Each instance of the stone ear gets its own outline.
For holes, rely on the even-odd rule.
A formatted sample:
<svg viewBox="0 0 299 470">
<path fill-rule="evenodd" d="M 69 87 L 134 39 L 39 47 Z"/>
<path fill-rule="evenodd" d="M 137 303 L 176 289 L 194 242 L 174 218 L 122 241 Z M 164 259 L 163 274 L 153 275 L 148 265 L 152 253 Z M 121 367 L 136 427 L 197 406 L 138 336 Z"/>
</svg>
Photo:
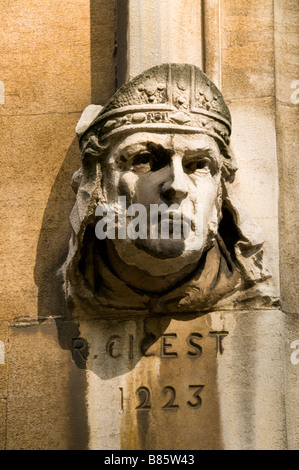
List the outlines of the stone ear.
<svg viewBox="0 0 299 470">
<path fill-rule="evenodd" d="M 77 124 L 76 128 L 76 132 L 79 138 L 85 132 L 95 119 L 103 108 L 103 106 L 99 105 L 95 105 L 91 104 L 85 108 Z"/>
<path fill-rule="evenodd" d="M 221 153 L 223 161 L 222 167 L 222 171 L 223 181 L 231 183 L 233 182 L 235 178 L 235 174 L 238 168 L 237 161 L 233 150 L 231 146 L 232 145 L 220 148 Z"/>
<path fill-rule="evenodd" d="M 82 168 L 81 168 L 75 172 L 72 177 L 72 178 L 71 186 L 72 188 L 76 195 L 77 194 L 82 178 Z"/>
</svg>

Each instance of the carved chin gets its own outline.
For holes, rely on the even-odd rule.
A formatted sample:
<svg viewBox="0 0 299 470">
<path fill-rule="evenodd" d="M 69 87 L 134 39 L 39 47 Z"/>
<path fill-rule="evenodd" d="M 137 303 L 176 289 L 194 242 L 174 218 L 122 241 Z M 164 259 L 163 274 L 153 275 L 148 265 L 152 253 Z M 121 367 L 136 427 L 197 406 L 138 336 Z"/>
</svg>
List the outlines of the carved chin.
<svg viewBox="0 0 299 470">
<path fill-rule="evenodd" d="M 178 271 L 191 264 L 199 262 L 204 252 L 214 244 L 215 236 L 214 232 L 209 230 L 203 241 L 192 236 L 186 240 L 182 239 L 162 239 L 152 240 L 148 239 L 126 240 L 120 240 L 113 242 L 119 256 L 126 264 L 134 266 L 155 276 L 163 276 Z"/>
<path fill-rule="evenodd" d="M 176 240 L 172 239 L 168 239 L 162 240 L 164 239 L 153 240 L 145 239 L 147 240 L 140 239 L 135 240 L 135 245 L 139 250 L 143 250 L 146 253 L 156 258 L 162 259 L 175 258 L 181 256 L 186 249 L 186 245 L 183 239 Z"/>
<path fill-rule="evenodd" d="M 194 252 L 192 258 L 201 256 L 203 252 L 211 248 L 214 244 L 216 240 L 218 229 L 218 225 L 213 221 L 208 225 L 206 233 L 204 234 L 202 238 L 194 236 L 187 239 L 159 239 L 155 240 L 145 239 L 138 239 L 133 242 L 135 246 L 138 250 L 141 250 L 155 258 L 162 259 L 170 259 L 180 257 L 186 255 L 191 252 Z"/>
<path fill-rule="evenodd" d="M 116 239 L 113 243 L 116 250 L 120 258 L 127 264 L 136 267 L 149 273 L 154 276 L 164 276 L 182 269 L 188 265 L 199 262 L 204 252 L 210 249 L 214 244 L 217 236 L 218 228 L 218 222 L 219 214 L 215 207 L 210 220 L 206 222 L 205 227 L 201 233 L 197 234 L 192 230 L 187 238 L 174 239 L 172 238 L 164 239 L 160 238 L 156 239 L 145 239 L 137 238 L 136 240 L 128 239 Z"/>
</svg>

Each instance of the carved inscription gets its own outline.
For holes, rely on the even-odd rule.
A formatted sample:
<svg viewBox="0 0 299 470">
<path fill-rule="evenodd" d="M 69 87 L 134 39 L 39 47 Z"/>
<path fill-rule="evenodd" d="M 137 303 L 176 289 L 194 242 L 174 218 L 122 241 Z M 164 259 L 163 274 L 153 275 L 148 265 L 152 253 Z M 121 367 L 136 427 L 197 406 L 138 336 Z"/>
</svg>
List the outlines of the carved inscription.
<svg viewBox="0 0 299 470">
<path fill-rule="evenodd" d="M 136 409 L 149 409 L 151 408 L 150 395 L 150 390 L 146 387 L 142 386 L 137 389 L 136 394 L 139 396 L 140 402 Z"/>
<path fill-rule="evenodd" d="M 186 339 L 187 345 L 194 349 L 190 351 L 190 350 L 187 351 L 187 355 L 190 357 L 200 357 L 202 354 L 202 348 L 198 342 L 203 336 L 199 333 L 191 333 Z"/>
<path fill-rule="evenodd" d="M 214 358 L 224 353 L 225 339 L 230 333 L 225 330 L 208 330 L 203 334 L 197 331 L 186 332 L 182 338 L 182 332 L 168 331 L 158 337 L 150 331 L 138 341 L 133 334 L 125 335 L 112 335 L 108 338 L 105 349 L 108 357 L 114 360 L 126 359 L 151 358 L 157 357 L 164 361 L 184 361 L 198 359 L 203 357 Z M 124 411 L 127 402 L 138 412 L 156 410 L 169 411 L 199 410 L 203 404 L 202 393 L 206 385 L 201 384 L 202 378 L 195 379 L 192 385 L 187 378 L 185 383 L 183 376 L 180 383 L 174 383 L 161 386 L 141 384 L 135 391 L 133 396 L 122 387 L 119 388 L 120 396 L 120 410 Z M 179 368 L 183 367 L 179 362 Z"/>
<path fill-rule="evenodd" d="M 191 385 L 190 384 L 189 389 L 195 390 L 193 394 L 194 401 L 189 401 L 187 402 L 188 406 L 194 409 L 196 409 L 200 407 L 202 403 L 202 398 L 201 400 L 200 394 L 204 387 L 203 385 Z"/>
<path fill-rule="evenodd" d="M 216 342 L 216 355 L 220 354 L 221 356 L 223 353 L 223 340 L 229 333 L 226 331 L 211 331 L 209 334 L 210 337 L 215 338 Z"/>
<path fill-rule="evenodd" d="M 158 356 L 162 359 L 178 358 L 182 357 L 182 353 L 179 354 L 176 344 L 178 337 L 177 333 L 165 333 L 158 338 L 152 333 L 147 334 L 139 343 L 137 346 L 137 353 L 135 346 L 136 340 L 132 334 L 125 340 L 121 335 L 114 335 L 110 336 L 106 344 L 106 353 L 110 358 L 117 359 L 123 357 L 128 357 L 128 359 L 134 359 L 134 354 L 138 354 L 144 357 L 149 357 Z M 203 338 L 202 334 L 198 332 L 192 332 L 185 338 L 186 348 L 185 356 L 192 358 L 200 358 L 203 352 L 203 348 L 200 342 Z M 230 333 L 227 331 L 210 331 L 208 334 L 208 338 L 215 341 L 215 349 L 216 355 L 222 355 L 224 351 L 224 338 Z M 159 343 L 159 346 L 154 348 L 152 346 Z"/>
<path fill-rule="evenodd" d="M 137 410 L 150 410 L 154 407 L 159 407 L 163 410 L 177 410 L 181 407 L 182 408 L 187 405 L 187 407 L 195 410 L 200 408 L 202 404 L 202 399 L 200 395 L 203 389 L 204 389 L 204 385 L 189 385 L 188 388 L 191 392 L 190 399 L 185 402 L 181 402 L 180 397 L 177 397 L 177 393 L 175 387 L 168 385 L 163 388 L 161 394 L 162 396 L 167 398 L 167 400 L 163 405 L 155 403 L 154 402 L 152 406 L 152 401 L 151 392 L 149 388 L 145 386 L 141 386 L 136 390 L 137 404 L 135 408 Z M 122 387 L 120 387 L 120 408 L 123 412 L 124 408 L 124 391 Z"/>
<path fill-rule="evenodd" d="M 180 405 L 176 404 L 175 405 L 176 392 L 174 387 L 170 386 L 165 386 L 162 392 L 163 395 L 168 395 L 170 396 L 169 401 L 161 408 L 166 409 L 178 409 Z"/>
<path fill-rule="evenodd" d="M 89 349 L 88 344 L 86 340 L 80 337 L 78 337 L 72 339 L 72 358 L 74 362 L 79 366 L 77 367 L 85 367 L 89 352 Z"/>
<path fill-rule="evenodd" d="M 177 334 L 175 333 L 169 333 L 167 334 L 162 335 L 161 340 L 161 358 L 168 357 L 178 357 L 178 356 L 177 352 L 172 349 L 173 347 L 173 342 L 168 340 L 172 338 L 177 338 Z"/>
<path fill-rule="evenodd" d="M 120 394 L 120 410 L 122 411 L 124 408 L 124 401 L 123 388 L 121 387 L 119 388 Z"/>
</svg>

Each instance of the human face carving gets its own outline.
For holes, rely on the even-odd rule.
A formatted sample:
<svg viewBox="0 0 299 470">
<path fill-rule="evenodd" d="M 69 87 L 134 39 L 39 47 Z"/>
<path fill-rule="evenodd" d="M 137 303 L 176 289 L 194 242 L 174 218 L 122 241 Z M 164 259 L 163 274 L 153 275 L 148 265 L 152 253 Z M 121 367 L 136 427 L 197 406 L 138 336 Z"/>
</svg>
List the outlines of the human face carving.
<svg viewBox="0 0 299 470">
<path fill-rule="evenodd" d="M 152 204 L 165 204 L 169 207 L 175 203 L 181 212 L 186 212 L 189 216 L 190 228 L 188 236 L 177 239 L 165 239 L 159 238 L 112 240 L 120 257 L 129 264 L 142 268 L 150 272 L 154 275 L 163 275 L 181 268 L 200 259 L 204 251 L 213 244 L 218 228 L 221 192 L 221 155 L 218 146 L 213 138 L 204 134 L 170 134 L 139 132 L 132 135 L 120 138 L 111 149 L 108 156 L 108 167 L 113 172 L 118 196 L 125 196 L 127 200 L 127 206 L 138 203 L 143 205 L 149 215 Z M 109 197 L 109 188 L 106 189 L 109 203 L 115 197 L 115 193 Z M 200 236 L 196 235 L 195 227 L 200 228 Z"/>
</svg>

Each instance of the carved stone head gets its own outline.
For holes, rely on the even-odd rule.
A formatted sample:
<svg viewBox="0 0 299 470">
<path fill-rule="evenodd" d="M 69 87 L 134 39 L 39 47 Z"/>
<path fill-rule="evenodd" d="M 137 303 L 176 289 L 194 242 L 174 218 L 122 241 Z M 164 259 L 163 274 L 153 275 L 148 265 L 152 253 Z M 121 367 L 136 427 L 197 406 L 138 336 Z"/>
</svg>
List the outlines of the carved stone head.
<svg viewBox="0 0 299 470">
<path fill-rule="evenodd" d="M 229 110 L 219 90 L 198 67 L 185 64 L 165 64 L 149 69 L 120 88 L 105 107 L 91 106 L 86 109 L 77 126 L 82 154 L 82 167 L 73 176 L 73 187 L 77 194 L 76 203 L 71 214 L 72 234 L 68 258 L 64 267 L 67 296 L 72 299 L 78 315 L 83 311 L 96 317 L 164 313 L 202 312 L 221 307 L 226 303 L 246 302 L 248 298 L 255 301 L 265 296 L 257 286 L 270 277 L 263 260 L 263 235 L 232 195 L 231 185 L 237 168 L 230 148 L 231 118 Z"/>
</svg>

